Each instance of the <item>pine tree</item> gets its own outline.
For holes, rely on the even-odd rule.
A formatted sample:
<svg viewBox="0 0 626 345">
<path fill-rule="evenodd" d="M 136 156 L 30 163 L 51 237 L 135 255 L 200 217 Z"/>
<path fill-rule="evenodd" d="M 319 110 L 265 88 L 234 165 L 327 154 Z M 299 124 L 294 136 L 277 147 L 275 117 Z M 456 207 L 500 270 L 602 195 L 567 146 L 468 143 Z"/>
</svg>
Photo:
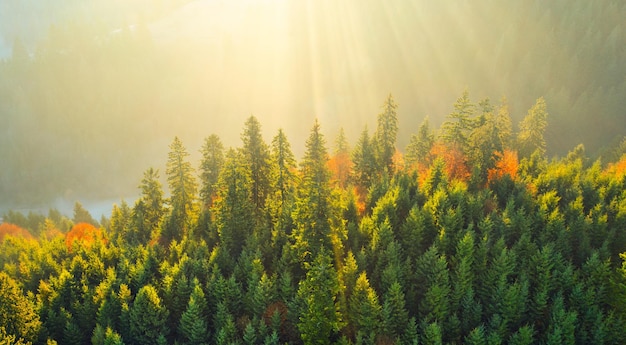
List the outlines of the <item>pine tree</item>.
<svg viewBox="0 0 626 345">
<path fill-rule="evenodd" d="M 383 106 L 383 111 L 378 115 L 377 122 L 377 129 L 375 135 L 377 166 L 381 169 L 385 169 L 390 176 L 395 171 L 394 166 L 393 157 L 396 151 L 396 140 L 398 128 L 398 121 L 396 112 L 397 106 L 391 94 L 387 98 Z"/>
<path fill-rule="evenodd" d="M 546 103 L 543 97 L 538 99 L 531 109 L 528 112 L 526 116 L 519 125 L 519 131 L 517 137 L 517 146 L 521 157 L 529 157 L 536 151 L 543 156 L 546 150 L 546 143 L 544 137 L 544 133 L 547 126 L 547 120 L 548 114 L 546 108 Z"/>
<path fill-rule="evenodd" d="M 209 333 L 206 321 L 207 304 L 206 302 L 204 293 L 196 278 L 193 283 L 194 287 L 189 299 L 187 308 L 181 317 L 179 327 L 179 332 L 188 345 L 198 345 L 207 343 L 207 339 L 209 339 Z"/>
<path fill-rule="evenodd" d="M 74 224 L 83 223 L 87 223 L 92 225 L 95 227 L 99 227 L 98 223 L 92 216 L 89 212 L 89 211 L 85 209 L 81 203 L 77 201 L 75 204 L 74 208 L 74 212 L 73 219 Z"/>
<path fill-rule="evenodd" d="M 291 214 L 295 200 L 295 191 L 298 180 L 296 174 L 296 161 L 291 149 L 290 145 L 283 130 L 279 129 L 277 135 L 273 138 L 271 148 L 271 193 L 268 197 L 267 202 L 267 208 L 271 218 L 271 223 L 273 227 L 272 240 L 274 248 L 281 248 L 286 242 L 286 237 L 291 231 L 293 227 Z"/>
<path fill-rule="evenodd" d="M 299 189 L 294 214 L 294 218 L 297 228 L 297 245 L 303 250 L 310 253 L 314 258 L 322 247 L 333 248 L 330 241 L 331 225 L 330 220 L 331 210 L 329 178 L 329 172 L 326 164 L 328 159 L 325 142 L 317 119 L 306 143 L 306 152 L 301 166 L 302 182 Z"/>
<path fill-rule="evenodd" d="M 409 168 L 413 169 L 417 167 L 417 164 L 423 164 L 425 165 L 431 149 L 435 142 L 435 136 L 432 130 L 431 130 L 428 117 L 426 117 L 421 124 L 417 134 L 412 135 L 409 144 L 406 149 L 405 160 L 405 165 Z"/>
<path fill-rule="evenodd" d="M 353 178 L 357 186 L 358 186 L 364 190 L 367 190 L 377 176 L 376 150 L 375 141 L 370 138 L 368 133 L 368 129 L 366 127 L 361 134 L 352 154 L 352 159 L 354 163 Z"/>
<path fill-rule="evenodd" d="M 162 235 L 166 243 L 174 239 L 179 240 L 185 236 L 191 227 L 195 213 L 196 183 L 194 176 L 194 171 L 190 163 L 186 160 L 189 155 L 179 138 L 175 137 L 170 147 L 166 169 L 167 180 L 171 194 L 171 206 L 170 223 Z"/>
<path fill-rule="evenodd" d="M 200 168 L 200 178 L 201 184 L 200 195 L 202 202 L 205 207 L 210 207 L 217 192 L 217 185 L 220 172 L 224 163 L 224 147 L 220 139 L 216 134 L 213 134 L 208 137 L 205 140 L 201 150 L 202 158 Z"/>
<path fill-rule="evenodd" d="M 155 344 L 160 336 L 166 336 L 169 332 L 167 325 L 167 320 L 169 312 L 163 306 L 155 288 L 150 285 L 146 285 L 139 290 L 130 311 L 130 333 L 134 342 L 138 344 Z"/>
<path fill-rule="evenodd" d="M 26 298 L 15 280 L 10 277 L 4 272 L 0 272 L 0 327 L 3 328 L 7 336 L 13 336 L 19 340 L 28 342 L 32 342 L 36 340 L 40 330 L 41 322 L 38 314 L 36 313 L 35 308 L 31 301 Z"/>
<path fill-rule="evenodd" d="M 466 89 L 460 98 L 459 97 L 454 105 L 454 111 L 447 116 L 447 120 L 443 123 L 440 136 L 441 138 L 449 147 L 463 149 L 467 148 L 468 138 L 470 132 L 473 128 L 473 118 L 475 110 L 475 105 L 469 100 L 469 93 Z"/>
<path fill-rule="evenodd" d="M 163 193 L 159 179 L 159 175 L 158 171 L 151 168 L 146 171 L 139 187 L 142 191 L 142 195 L 136 202 L 132 211 L 132 228 L 128 235 L 128 242 L 134 244 L 147 244 L 151 238 L 153 233 L 157 228 L 164 214 L 163 203 L 164 205 Z"/>
<path fill-rule="evenodd" d="M 227 254 L 234 258 L 238 258 L 243 248 L 245 241 L 252 233 L 254 226 L 254 217 L 251 217 L 254 211 L 251 199 L 251 180 L 249 174 L 249 170 L 243 154 L 230 148 L 226 155 L 226 159 L 219 178 L 219 184 L 218 197 L 214 205 L 214 211 L 216 215 L 216 224 L 220 240 L 223 248 Z"/>
<path fill-rule="evenodd" d="M 304 344 L 331 344 L 330 339 L 335 336 L 342 326 L 342 321 L 337 302 L 337 295 L 339 291 L 339 286 L 337 274 L 331 262 L 331 258 L 328 252 L 321 250 L 314 261 L 309 267 L 304 280 L 300 282 L 297 297 L 302 306 L 300 313 L 299 321 L 297 326 L 300 332 Z"/>
<path fill-rule="evenodd" d="M 364 271 L 359 276 L 349 302 L 350 310 L 349 319 L 354 326 L 358 336 L 360 335 L 364 344 L 374 344 L 380 328 L 380 324 L 382 320 L 382 310 L 376 292 L 371 287 Z"/>
<path fill-rule="evenodd" d="M 406 333 L 409 325 L 409 318 L 402 286 L 398 282 L 394 282 L 386 293 L 382 309 L 383 319 L 383 326 L 387 335 L 391 337 L 391 339 L 399 339 Z"/>
<path fill-rule="evenodd" d="M 262 137 L 260 124 L 256 117 L 252 116 L 247 119 L 244 127 L 244 131 L 241 136 L 243 143 L 242 151 L 246 161 L 250 170 L 251 186 L 251 199 L 254 205 L 254 209 L 258 216 L 265 205 L 265 200 L 269 192 L 270 183 L 269 179 L 270 163 L 270 156 L 269 149 Z"/>
</svg>

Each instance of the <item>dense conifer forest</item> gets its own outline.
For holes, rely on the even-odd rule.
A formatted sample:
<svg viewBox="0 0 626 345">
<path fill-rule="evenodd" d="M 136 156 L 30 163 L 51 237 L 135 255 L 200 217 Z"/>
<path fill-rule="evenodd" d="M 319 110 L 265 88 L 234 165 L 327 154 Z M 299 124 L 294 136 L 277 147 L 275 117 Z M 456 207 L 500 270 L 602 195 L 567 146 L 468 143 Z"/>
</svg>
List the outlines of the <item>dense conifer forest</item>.
<svg viewBox="0 0 626 345">
<path fill-rule="evenodd" d="M 172 139 L 164 172 L 150 167 L 137 180 L 141 196 L 131 205 L 122 200 L 107 217 L 97 220 L 77 202 L 71 219 L 53 208 L 48 214 L 7 212 L 0 229 L 0 343 L 7 344 L 579 344 L 620 344 L 626 335 L 626 161 L 626 140 L 602 160 L 591 161 L 580 144 L 562 158 L 547 160 L 544 133 L 550 118 L 545 100 L 539 97 L 514 131 L 506 102 L 475 101 L 464 91 L 441 127 L 434 129 L 426 118 L 405 148 L 397 148 L 398 106 L 391 95 L 383 103 L 374 128 L 364 128 L 357 142 L 350 144 L 342 130 L 336 138 L 324 137 L 321 122 L 315 121 L 305 142 L 305 154 L 298 162 L 282 129 L 268 142 L 262 137 L 262 124 L 252 115 L 243 124 L 240 147 L 226 148 L 218 135 L 208 135 L 200 148 L 201 160 L 195 163 L 180 138 Z"/>
</svg>

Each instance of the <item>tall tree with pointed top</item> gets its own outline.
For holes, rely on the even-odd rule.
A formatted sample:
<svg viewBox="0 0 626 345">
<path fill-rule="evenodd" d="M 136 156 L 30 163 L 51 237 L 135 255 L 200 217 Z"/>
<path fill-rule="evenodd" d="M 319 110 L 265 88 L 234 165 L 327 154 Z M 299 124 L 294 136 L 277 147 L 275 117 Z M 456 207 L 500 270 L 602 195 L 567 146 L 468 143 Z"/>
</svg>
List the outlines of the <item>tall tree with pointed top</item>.
<svg viewBox="0 0 626 345">
<path fill-rule="evenodd" d="M 421 124 L 417 134 L 412 135 L 410 142 L 406 149 L 405 163 L 408 168 L 414 168 L 418 163 L 425 164 L 430 151 L 435 142 L 435 136 L 430 126 L 428 117 L 426 117 Z"/>
<path fill-rule="evenodd" d="M 215 133 L 205 139 L 204 144 L 201 149 L 202 158 L 200 168 L 200 176 L 201 184 L 200 195 L 202 202 L 205 207 L 210 207 L 216 193 L 216 189 L 220 171 L 224 162 L 224 147 L 220 139 Z"/>
<path fill-rule="evenodd" d="M 269 192 L 270 180 L 269 182 L 270 158 L 268 145 L 263 140 L 261 132 L 261 125 L 255 116 L 251 116 L 246 121 L 244 127 L 244 131 L 241 136 L 243 143 L 242 151 L 249 165 L 251 181 L 251 197 L 257 214 L 265 207 L 265 200 Z"/>
<path fill-rule="evenodd" d="M 139 290 L 136 297 L 130 312 L 130 332 L 134 342 L 138 344 L 155 344 L 160 337 L 168 335 L 169 331 L 167 324 L 168 311 L 162 304 L 155 288 L 150 285 L 146 285 Z"/>
<path fill-rule="evenodd" d="M 475 110 L 475 105 L 470 100 L 469 93 L 466 89 L 460 98 L 459 97 L 454 105 L 454 111 L 447 116 L 447 120 L 443 123 L 440 137 L 449 146 L 463 149 L 467 147 L 468 139 L 469 134 L 473 126 L 473 118 Z"/>
<path fill-rule="evenodd" d="M 352 159 L 354 163 L 353 178 L 354 182 L 360 187 L 366 190 L 369 188 L 376 174 L 376 158 L 375 147 L 373 141 L 369 136 L 367 126 L 361 134 L 353 151 L 352 155 Z"/>
<path fill-rule="evenodd" d="M 241 252 L 246 238 L 251 235 L 254 227 L 254 220 L 251 216 L 254 211 L 251 201 L 251 179 L 249 175 L 249 169 L 243 154 L 231 148 L 226 155 L 226 159 L 219 178 L 218 186 L 219 186 L 217 199 L 213 206 L 216 217 L 216 223 L 220 240 L 224 250 L 235 258 L 237 258 Z"/>
<path fill-rule="evenodd" d="M 330 236 L 331 224 L 329 219 L 331 206 L 330 202 L 329 171 L 327 167 L 328 154 L 326 150 L 324 137 L 320 131 L 320 124 L 316 120 L 306 144 L 306 152 L 301 167 L 302 182 L 298 194 L 294 216 L 298 232 L 298 240 L 305 250 L 316 255 L 322 247 L 331 248 Z"/>
<path fill-rule="evenodd" d="M 277 135 L 273 138 L 271 148 L 271 170 L 270 174 L 271 178 L 271 192 L 266 201 L 266 206 L 270 216 L 273 229 L 272 236 L 273 243 L 280 248 L 285 244 L 286 238 L 286 234 L 290 232 L 293 227 L 291 214 L 295 200 L 295 193 L 297 181 L 296 168 L 297 170 L 297 164 L 286 136 L 283 130 L 279 129 Z"/>
<path fill-rule="evenodd" d="M 171 204 L 172 208 L 170 217 L 173 218 L 180 228 L 181 232 L 170 234 L 173 239 L 179 239 L 190 229 L 194 213 L 194 209 L 196 194 L 196 182 L 194 176 L 194 170 L 189 162 L 186 160 L 189 155 L 179 138 L 175 137 L 170 147 L 166 169 L 167 179 L 171 194 Z"/>
<path fill-rule="evenodd" d="M 383 111 L 378 116 L 377 123 L 377 129 L 375 135 L 377 160 L 380 169 L 386 169 L 388 174 L 393 173 L 394 169 L 393 159 L 396 149 L 396 140 L 398 128 L 398 121 L 396 112 L 397 106 L 391 93 L 387 98 L 383 106 Z"/>
<path fill-rule="evenodd" d="M 139 187 L 141 189 L 142 195 L 135 205 L 132 218 L 135 226 L 132 238 L 140 243 L 145 244 L 150 239 L 152 231 L 154 231 L 159 224 L 164 213 L 163 206 L 163 192 L 159 178 L 159 171 L 150 167 L 144 174 L 144 176 Z"/>
<path fill-rule="evenodd" d="M 546 108 L 546 103 L 543 97 L 540 97 L 528 112 L 525 118 L 521 121 L 517 139 L 518 151 L 522 157 L 530 157 L 533 152 L 538 151 L 540 155 L 544 155 L 546 150 L 546 143 L 544 137 L 545 130 L 547 126 L 547 120 L 548 114 Z"/>
<path fill-rule="evenodd" d="M 298 328 L 305 344 L 330 344 L 330 338 L 339 331 L 342 325 L 342 320 L 337 301 L 337 295 L 340 289 L 337 273 L 331 262 L 330 254 L 324 250 L 319 253 L 308 269 L 305 279 L 300 282 L 297 297 L 303 307 L 300 313 Z"/>
<path fill-rule="evenodd" d="M 333 155 L 329 161 L 329 167 L 333 176 L 333 180 L 337 182 L 340 188 L 346 188 L 352 168 L 352 162 L 350 158 L 350 153 L 348 143 L 343 128 L 341 128 L 335 142 L 335 146 Z"/>
</svg>

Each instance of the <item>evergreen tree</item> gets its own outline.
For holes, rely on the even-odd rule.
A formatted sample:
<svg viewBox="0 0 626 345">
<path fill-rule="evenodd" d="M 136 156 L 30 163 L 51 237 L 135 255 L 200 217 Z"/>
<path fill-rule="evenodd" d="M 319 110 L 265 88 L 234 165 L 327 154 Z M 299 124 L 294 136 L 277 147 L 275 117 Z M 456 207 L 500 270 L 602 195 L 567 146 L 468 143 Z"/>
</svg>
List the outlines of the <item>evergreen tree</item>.
<svg viewBox="0 0 626 345">
<path fill-rule="evenodd" d="M 475 111 L 475 105 L 469 100 L 469 93 L 466 89 L 460 98 L 459 97 L 454 105 L 454 111 L 447 116 L 447 120 L 443 123 L 440 135 L 441 139 L 449 146 L 461 149 L 466 149 L 468 146 L 469 134 L 473 127 L 473 118 Z"/>
<path fill-rule="evenodd" d="M 14 279 L 10 277 L 4 272 L 0 272 L 0 326 L 7 336 L 12 336 L 19 341 L 31 342 L 36 341 L 40 331 L 41 323 L 39 316 L 36 312 L 35 307 L 30 300 L 26 298 Z"/>
<path fill-rule="evenodd" d="M 328 157 L 323 136 L 320 129 L 317 119 L 306 143 L 306 152 L 301 166 L 302 182 L 299 190 L 293 217 L 297 227 L 297 246 L 306 252 L 310 253 L 314 258 L 322 247 L 333 248 L 330 241 L 331 225 L 331 210 L 329 178 L 329 172 L 326 164 Z"/>
<path fill-rule="evenodd" d="M 179 138 L 175 137 L 170 147 L 170 151 L 166 167 L 167 180 L 171 194 L 171 204 L 170 223 L 162 234 L 166 243 L 174 239 L 179 240 L 185 236 L 191 227 L 195 213 L 196 183 L 194 176 L 194 171 L 190 163 L 186 160 L 189 155 Z"/>
<path fill-rule="evenodd" d="M 339 286 L 337 274 L 331 262 L 331 258 L 327 252 L 322 249 L 316 257 L 314 261 L 308 268 L 305 279 L 300 282 L 297 294 L 297 297 L 303 307 L 300 313 L 299 321 L 297 326 L 301 334 L 302 340 L 305 344 L 330 344 L 332 339 L 342 327 L 342 317 L 339 311 L 337 300 L 337 295 L 339 292 Z"/>
<path fill-rule="evenodd" d="M 296 174 L 296 161 L 291 149 L 290 145 L 282 129 L 279 129 L 277 135 L 273 138 L 271 148 L 271 170 L 270 174 L 271 188 L 272 193 L 268 196 L 267 203 L 267 207 L 271 220 L 271 224 L 273 228 L 272 237 L 274 248 L 281 248 L 286 242 L 286 237 L 291 231 L 293 227 L 291 213 L 295 199 L 295 191 L 298 180 Z"/>
<path fill-rule="evenodd" d="M 546 143 L 544 137 L 545 130 L 547 126 L 547 120 L 548 114 L 546 108 L 546 103 L 543 97 L 537 100 L 526 116 L 519 125 L 519 131 L 517 137 L 517 146 L 521 157 L 529 157 L 536 151 L 543 156 L 546 151 Z"/>
<path fill-rule="evenodd" d="M 398 121 L 396 112 L 397 106 L 391 94 L 387 98 L 383 106 L 383 111 L 378 115 L 377 122 L 377 129 L 375 135 L 377 166 L 381 169 L 385 169 L 390 176 L 395 171 L 393 159 L 396 149 L 396 140 L 398 128 Z"/>
<path fill-rule="evenodd" d="M 375 141 L 370 138 L 366 127 L 361 134 L 352 154 L 352 159 L 354 163 L 353 178 L 357 186 L 359 186 L 364 190 L 368 189 L 377 175 L 376 150 Z"/>
<path fill-rule="evenodd" d="M 132 211 L 132 218 L 133 228 L 129 236 L 128 242 L 135 244 L 147 244 L 151 238 L 153 233 L 157 228 L 164 214 L 163 204 L 164 204 L 162 187 L 159 181 L 159 175 L 158 171 L 151 168 L 146 171 L 139 187 L 142 191 L 142 195 L 137 201 Z"/>
<path fill-rule="evenodd" d="M 406 167 L 415 168 L 417 164 L 425 164 L 431 149 L 435 142 L 435 136 L 430 126 L 428 117 L 426 117 L 421 124 L 417 134 L 412 135 L 409 143 L 406 149 L 405 160 Z"/>
<path fill-rule="evenodd" d="M 269 179 L 270 163 L 270 156 L 269 149 L 262 137 L 260 124 L 256 117 L 252 116 L 247 119 L 244 127 L 244 131 L 241 136 L 243 143 L 242 151 L 246 161 L 250 170 L 251 186 L 251 199 L 254 205 L 254 209 L 260 217 L 259 212 L 264 209 L 265 204 L 265 200 L 269 192 L 270 183 Z"/>
<path fill-rule="evenodd" d="M 130 240 L 127 237 L 129 233 L 132 224 L 131 213 L 130 207 L 128 205 L 125 201 L 121 201 L 120 207 L 114 204 L 112 208 L 111 215 L 110 225 L 109 225 L 111 236 L 111 240 L 117 243 L 119 239 L 119 241 L 126 241 Z"/>
<path fill-rule="evenodd" d="M 394 282 L 386 293 L 382 309 L 383 319 L 383 326 L 386 334 L 393 339 L 400 339 L 407 331 L 409 324 L 408 312 L 406 309 L 405 297 L 401 286 L 398 282 Z"/>
<path fill-rule="evenodd" d="M 167 325 L 167 320 L 169 312 L 163 306 L 155 288 L 150 285 L 146 285 L 139 290 L 130 311 L 130 333 L 134 343 L 141 344 L 155 344 L 160 337 L 168 335 L 169 331 Z"/>
<path fill-rule="evenodd" d="M 200 195 L 202 202 L 205 207 L 210 207 L 217 192 L 217 185 L 220 172 L 224 163 L 224 147 L 220 139 L 215 133 L 205 139 L 204 144 L 201 149 L 202 158 L 200 166 L 200 178 L 201 184 Z"/>
<path fill-rule="evenodd" d="M 360 337 L 364 344 L 374 344 L 380 329 L 380 324 L 382 320 L 381 309 L 376 292 L 370 286 L 369 282 L 365 273 L 363 271 L 359 276 L 350 299 L 350 310 L 349 319 L 356 329 L 357 337 Z"/>
<path fill-rule="evenodd" d="M 92 225 L 95 227 L 99 227 L 98 223 L 92 216 L 89 212 L 89 211 L 85 209 L 81 203 L 77 201 L 74 206 L 74 211 L 73 220 L 74 224 L 83 223 L 87 223 Z"/>
<path fill-rule="evenodd" d="M 254 213 L 253 204 L 251 201 L 251 180 L 249 174 L 249 170 L 243 154 L 230 148 L 226 155 L 226 159 L 219 178 L 219 183 L 218 197 L 214 205 L 214 211 L 216 215 L 216 224 L 223 251 L 233 258 L 238 258 L 243 248 L 245 241 L 252 233 L 254 226 L 254 218 L 250 216 Z"/>
<path fill-rule="evenodd" d="M 189 299 L 187 308 L 181 317 L 179 327 L 179 333 L 188 345 L 198 345 L 207 343 L 207 339 L 209 339 L 209 333 L 206 321 L 207 304 L 204 293 L 196 278 L 193 283 L 194 287 Z"/>
</svg>

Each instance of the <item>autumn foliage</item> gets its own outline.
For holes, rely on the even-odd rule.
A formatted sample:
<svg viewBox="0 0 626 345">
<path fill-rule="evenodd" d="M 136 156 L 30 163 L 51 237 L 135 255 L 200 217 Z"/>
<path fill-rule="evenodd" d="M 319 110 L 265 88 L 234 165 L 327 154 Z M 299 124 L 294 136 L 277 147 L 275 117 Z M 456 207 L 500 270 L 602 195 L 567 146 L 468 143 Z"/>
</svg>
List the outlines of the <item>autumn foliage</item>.
<svg viewBox="0 0 626 345">
<path fill-rule="evenodd" d="M 340 187 L 343 188 L 347 185 L 350 175 L 352 169 L 353 163 L 348 152 L 340 152 L 333 156 L 329 159 L 327 164 L 330 171 L 332 175 L 332 179 L 337 182 Z"/>
<path fill-rule="evenodd" d="M 33 237 L 28 230 L 22 228 L 16 225 L 9 223 L 0 224 L 0 243 L 4 240 L 6 236 L 18 237 L 22 237 L 28 239 L 33 239 Z"/>
<path fill-rule="evenodd" d="M 65 244 L 70 251 L 74 242 L 78 242 L 85 246 L 90 247 L 97 241 L 105 242 L 103 235 L 101 230 L 88 223 L 79 223 L 74 225 L 71 230 L 67 234 L 65 240 Z"/>
<path fill-rule="evenodd" d="M 505 150 L 502 152 L 497 152 L 495 153 L 497 161 L 494 168 L 488 169 L 488 182 L 500 179 L 504 176 L 507 175 L 513 180 L 517 179 L 517 175 L 519 164 L 518 156 L 516 151 L 509 150 Z"/>
<path fill-rule="evenodd" d="M 626 154 L 622 156 L 620 160 L 614 163 L 609 165 L 607 169 L 607 172 L 614 175 L 619 178 L 626 176 Z"/>
<path fill-rule="evenodd" d="M 431 149 L 429 156 L 429 164 L 431 164 L 438 158 L 442 158 L 445 163 L 445 171 L 448 177 L 452 180 L 457 179 L 457 180 L 466 181 L 469 179 L 470 173 L 465 155 L 457 147 L 450 147 L 440 142 L 439 143 L 435 143 Z"/>
</svg>

